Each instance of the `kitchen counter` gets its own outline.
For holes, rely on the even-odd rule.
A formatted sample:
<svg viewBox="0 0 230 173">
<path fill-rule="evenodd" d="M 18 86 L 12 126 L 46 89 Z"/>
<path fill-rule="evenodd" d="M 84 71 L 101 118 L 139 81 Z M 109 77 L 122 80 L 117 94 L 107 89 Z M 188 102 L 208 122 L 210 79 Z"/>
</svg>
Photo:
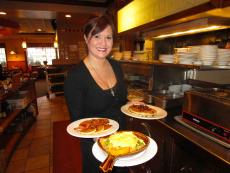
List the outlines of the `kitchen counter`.
<svg viewBox="0 0 230 173">
<path fill-rule="evenodd" d="M 159 124 L 160 123 L 174 132 L 179 136 L 191 142 L 205 152 L 206 152 L 212 156 L 213 157 L 215 157 L 221 161 L 229 165 L 230 165 L 230 152 L 229 148 L 227 148 L 217 143 L 190 129 L 181 124 L 176 121 L 172 119 L 168 120 L 169 119 L 164 119 L 162 120 L 158 120 Z"/>
<path fill-rule="evenodd" d="M 155 140 L 158 146 L 158 151 L 155 157 L 151 160 L 143 165 L 135 167 L 131 170 L 135 173 L 142 172 L 150 170 L 153 172 L 165 173 L 166 172 L 176 173 L 181 172 L 202 173 L 200 172 L 219 173 L 227 173 L 230 168 L 230 150 L 227 148 L 215 142 L 192 130 L 179 123 L 173 118 L 171 113 L 167 118 L 160 120 L 144 120 L 127 117 L 129 129 L 141 132 L 149 136 Z"/>
</svg>

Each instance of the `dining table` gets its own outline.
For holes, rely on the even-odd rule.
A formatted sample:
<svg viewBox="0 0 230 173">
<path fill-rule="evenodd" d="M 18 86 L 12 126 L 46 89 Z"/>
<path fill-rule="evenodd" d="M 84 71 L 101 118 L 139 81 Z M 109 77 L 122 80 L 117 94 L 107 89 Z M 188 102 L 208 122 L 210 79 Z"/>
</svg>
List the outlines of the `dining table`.
<svg viewBox="0 0 230 173">
<path fill-rule="evenodd" d="M 53 122 L 53 173 L 82 173 L 82 163 L 80 147 L 80 142 L 79 138 L 72 136 L 67 133 L 66 128 L 70 123 L 69 119 L 65 121 L 59 121 Z"/>
</svg>

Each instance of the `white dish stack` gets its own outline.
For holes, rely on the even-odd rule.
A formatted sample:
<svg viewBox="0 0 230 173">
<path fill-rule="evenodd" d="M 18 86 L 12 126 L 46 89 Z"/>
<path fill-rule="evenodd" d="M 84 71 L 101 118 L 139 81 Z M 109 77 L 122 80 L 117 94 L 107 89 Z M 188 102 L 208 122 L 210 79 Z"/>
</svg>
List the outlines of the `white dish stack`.
<svg viewBox="0 0 230 173">
<path fill-rule="evenodd" d="M 118 51 L 114 52 L 113 51 L 113 56 L 115 60 L 121 60 L 123 56 L 123 53 Z"/>
<path fill-rule="evenodd" d="M 200 65 L 203 63 L 199 60 L 198 56 L 200 51 L 200 46 L 198 45 L 196 46 L 188 46 L 188 53 L 192 53 L 196 54 L 196 57 L 193 62 L 194 65 Z"/>
<path fill-rule="evenodd" d="M 217 49 L 218 49 L 217 45 L 201 45 L 200 47 L 199 58 L 203 65 L 213 65 L 213 64 L 215 61 L 217 57 Z"/>
<path fill-rule="evenodd" d="M 147 53 L 144 51 L 134 51 L 133 54 L 133 60 L 146 61 L 148 60 Z"/>
<path fill-rule="evenodd" d="M 195 53 L 186 52 L 182 53 L 178 53 L 177 56 L 179 65 L 180 64 L 190 64 L 188 65 L 193 64 L 193 62 L 195 62 L 197 58 L 197 54 Z"/>
<path fill-rule="evenodd" d="M 230 62 L 230 49 L 218 49 L 217 53 L 218 55 L 216 60 L 216 64 L 222 66 L 228 65 Z"/>
<path fill-rule="evenodd" d="M 123 51 L 123 58 L 124 60 L 128 60 L 132 59 L 131 52 L 132 51 Z"/>
<path fill-rule="evenodd" d="M 174 55 L 172 54 L 160 54 L 159 59 L 161 62 L 166 63 L 174 63 Z"/>
<path fill-rule="evenodd" d="M 200 46 L 198 45 L 196 46 L 188 46 L 188 52 L 193 53 L 194 53 L 198 54 L 200 51 Z"/>
</svg>

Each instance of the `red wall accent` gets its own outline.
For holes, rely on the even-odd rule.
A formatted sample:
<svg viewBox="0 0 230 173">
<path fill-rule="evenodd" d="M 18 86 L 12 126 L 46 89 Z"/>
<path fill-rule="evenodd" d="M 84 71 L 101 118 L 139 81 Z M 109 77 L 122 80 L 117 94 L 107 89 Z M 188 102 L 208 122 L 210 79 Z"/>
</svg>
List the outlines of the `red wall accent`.
<svg viewBox="0 0 230 173">
<path fill-rule="evenodd" d="M 27 71 L 27 66 L 25 61 L 7 61 L 7 68 L 10 69 L 14 69 L 19 68 L 23 70 L 23 71 Z"/>
</svg>

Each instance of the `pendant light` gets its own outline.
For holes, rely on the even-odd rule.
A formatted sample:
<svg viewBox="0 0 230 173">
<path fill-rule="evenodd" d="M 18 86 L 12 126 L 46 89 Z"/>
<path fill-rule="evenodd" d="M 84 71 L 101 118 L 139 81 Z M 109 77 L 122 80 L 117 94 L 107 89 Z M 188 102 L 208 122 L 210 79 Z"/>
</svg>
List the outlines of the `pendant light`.
<svg viewBox="0 0 230 173">
<path fill-rule="evenodd" d="M 22 48 L 26 49 L 27 48 L 27 44 L 26 41 L 23 41 L 22 44 Z"/>
</svg>

